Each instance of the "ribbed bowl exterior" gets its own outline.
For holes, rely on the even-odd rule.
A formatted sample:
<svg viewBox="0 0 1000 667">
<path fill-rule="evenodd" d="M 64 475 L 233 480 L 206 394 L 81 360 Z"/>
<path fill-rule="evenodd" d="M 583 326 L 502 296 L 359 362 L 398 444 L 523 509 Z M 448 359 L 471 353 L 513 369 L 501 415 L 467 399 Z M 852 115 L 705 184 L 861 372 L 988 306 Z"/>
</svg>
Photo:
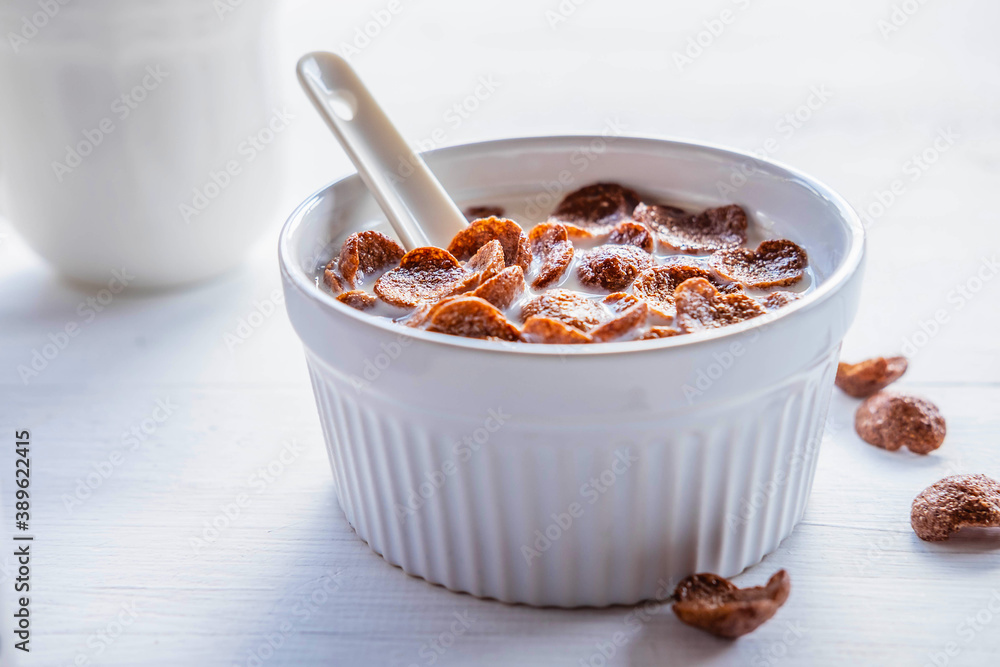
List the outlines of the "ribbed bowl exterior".
<svg viewBox="0 0 1000 667">
<path fill-rule="evenodd" d="M 674 419 L 637 424 L 590 424 L 540 437 L 533 425 L 505 419 L 501 406 L 495 432 L 465 417 L 434 416 L 362 393 L 314 355 L 306 354 L 341 506 L 354 529 L 379 554 L 408 573 L 455 590 L 509 602 L 565 607 L 628 604 L 669 594 L 677 580 L 693 572 L 708 571 L 732 577 L 776 548 L 801 518 L 810 490 L 836 367 L 836 349 L 808 369 L 751 398 L 721 402 Z M 448 435 L 467 432 L 469 440 Z"/>
<path fill-rule="evenodd" d="M 817 284 L 812 292 L 772 313 L 728 327 L 665 339 L 579 346 L 508 344 L 431 333 L 404 327 L 349 308 L 316 286 L 316 272 L 347 233 L 372 225 L 378 211 L 357 175 L 335 183 L 302 203 L 281 232 L 279 255 L 288 314 L 305 350 L 340 502 L 351 525 L 374 550 L 409 573 L 453 589 L 509 602 L 570 607 L 626 604 L 669 595 L 678 579 L 701 570 L 732 576 L 773 550 L 801 518 L 809 494 L 841 342 L 856 313 L 862 279 L 863 229 L 857 216 L 838 195 L 809 177 L 782 166 L 724 149 L 679 141 L 597 136 L 511 139 L 442 149 L 424 156 L 456 202 L 482 202 L 499 193 L 527 193 L 529 205 L 552 205 L 558 197 L 537 188 L 570 165 L 581 150 L 600 145 L 604 150 L 572 187 L 602 180 L 624 182 L 661 201 L 717 202 L 717 187 L 752 160 L 753 168 L 734 197 L 772 237 L 788 238 L 807 248 Z"/>
</svg>

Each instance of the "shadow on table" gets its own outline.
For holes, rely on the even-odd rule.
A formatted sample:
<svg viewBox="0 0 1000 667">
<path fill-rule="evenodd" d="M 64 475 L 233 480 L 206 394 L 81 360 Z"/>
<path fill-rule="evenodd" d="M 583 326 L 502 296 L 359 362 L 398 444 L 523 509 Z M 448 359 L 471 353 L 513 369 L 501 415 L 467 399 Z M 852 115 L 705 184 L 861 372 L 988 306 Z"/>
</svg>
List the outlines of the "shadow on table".
<svg viewBox="0 0 1000 667">
<path fill-rule="evenodd" d="M 668 605 L 659 604 L 571 610 L 513 605 L 454 592 L 409 575 L 383 560 L 352 530 L 336 500 L 332 482 L 312 511 L 295 522 L 293 527 L 271 531 L 259 548 L 268 553 L 267 572 L 259 575 L 281 582 L 274 588 L 274 604 L 261 606 L 257 636 L 243 641 L 232 658 L 240 664 L 297 665 L 341 664 L 444 665 L 456 664 L 649 665 L 698 665 L 712 662 L 733 649 L 734 643 L 706 635 L 679 622 Z M 280 548 L 297 542 L 297 552 Z M 303 535 L 313 542 L 304 549 Z"/>
<path fill-rule="evenodd" d="M 977 556 L 981 554 L 1000 551 L 1000 528 L 986 528 L 964 527 L 945 541 L 931 543 L 920 540 L 915 534 L 911 536 L 914 546 L 913 550 L 917 557 L 936 560 L 946 558 L 952 560 L 961 555 Z M 973 563 L 986 562 L 978 560 L 969 562 L 969 568 L 974 567 Z"/>
</svg>

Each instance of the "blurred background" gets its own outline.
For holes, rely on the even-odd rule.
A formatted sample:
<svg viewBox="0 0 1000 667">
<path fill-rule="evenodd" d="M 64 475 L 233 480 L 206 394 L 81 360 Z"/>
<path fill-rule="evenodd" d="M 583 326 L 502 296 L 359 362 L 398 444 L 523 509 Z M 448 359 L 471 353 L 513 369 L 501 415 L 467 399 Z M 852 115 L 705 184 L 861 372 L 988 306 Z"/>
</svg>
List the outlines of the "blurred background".
<svg viewBox="0 0 1000 667">
<path fill-rule="evenodd" d="M 281 162 L 280 175 L 246 190 L 259 201 L 244 214 L 266 231 L 252 274 L 230 279 L 277 285 L 273 248 L 279 226 L 295 205 L 321 186 L 352 171 L 349 162 L 298 89 L 293 72 L 297 57 L 310 50 L 333 50 L 349 59 L 408 139 L 422 148 L 512 136 L 599 132 L 612 122 L 626 134 L 680 137 L 759 152 L 816 176 L 844 195 L 867 219 L 870 247 L 869 278 L 858 323 L 846 343 L 849 356 L 901 348 L 939 308 L 947 309 L 949 320 L 910 370 L 965 380 L 995 378 L 1000 361 L 974 337 L 965 340 L 962 333 L 987 328 L 997 283 L 984 286 L 991 297 L 967 299 L 954 295 L 1000 241 L 988 195 L 1000 169 L 1000 47 L 992 37 L 1000 6 L 983 0 L 961 0 L 949 3 L 850 0 L 822 6 L 788 0 L 725 0 L 703 3 L 602 2 L 598 0 L 553 0 L 549 2 L 423 2 L 407 0 L 347 3 L 289 0 L 280 4 L 272 21 L 277 53 L 272 60 L 275 103 L 295 118 L 261 157 Z M 4 318 L 7 328 L 34 327 L 65 291 L 5 224 L 0 242 Z M 29 311 L 10 311 L 11 296 L 27 290 L 38 291 Z M 219 18 L 229 22 L 241 9 L 235 4 Z M 908 307 L 885 309 L 886 299 Z"/>
</svg>

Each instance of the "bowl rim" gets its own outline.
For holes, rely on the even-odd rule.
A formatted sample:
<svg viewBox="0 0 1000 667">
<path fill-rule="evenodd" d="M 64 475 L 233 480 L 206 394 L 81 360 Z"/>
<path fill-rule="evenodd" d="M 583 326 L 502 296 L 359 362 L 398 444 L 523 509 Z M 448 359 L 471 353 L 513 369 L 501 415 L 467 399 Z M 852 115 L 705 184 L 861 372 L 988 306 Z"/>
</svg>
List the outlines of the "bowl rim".
<svg viewBox="0 0 1000 667">
<path fill-rule="evenodd" d="M 348 180 L 360 178 L 356 171 L 322 186 L 296 207 L 282 227 L 278 242 L 279 266 L 284 277 L 308 299 L 315 301 L 338 315 L 349 317 L 360 325 L 442 346 L 496 354 L 564 357 L 570 355 L 587 356 L 645 352 L 702 345 L 728 338 L 734 338 L 755 329 L 765 329 L 777 321 L 791 322 L 824 302 L 846 284 L 859 268 L 864 254 L 865 230 L 858 214 L 842 196 L 821 181 L 783 163 L 718 144 L 649 135 L 615 135 L 615 146 L 670 144 L 681 148 L 703 150 L 731 161 L 749 161 L 767 165 L 782 176 L 805 184 L 835 207 L 850 237 L 848 249 L 840 263 L 827 279 L 804 297 L 775 311 L 732 325 L 674 337 L 583 345 L 549 345 L 475 339 L 402 326 L 386 318 L 374 317 L 345 304 L 316 286 L 314 279 L 296 266 L 290 240 L 308 212 L 329 192 Z M 607 139 L 606 135 L 584 134 L 544 135 L 488 140 L 443 147 L 420 153 L 424 156 L 440 155 L 457 159 L 486 150 L 537 147 L 538 143 L 577 145 L 581 142 Z"/>
</svg>

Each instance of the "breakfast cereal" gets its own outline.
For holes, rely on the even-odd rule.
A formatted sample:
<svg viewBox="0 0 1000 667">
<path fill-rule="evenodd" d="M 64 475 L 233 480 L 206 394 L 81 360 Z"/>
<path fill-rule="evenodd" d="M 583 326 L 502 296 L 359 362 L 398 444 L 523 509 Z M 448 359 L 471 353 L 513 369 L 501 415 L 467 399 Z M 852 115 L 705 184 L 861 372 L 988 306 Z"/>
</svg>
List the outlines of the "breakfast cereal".
<svg viewBox="0 0 1000 667">
<path fill-rule="evenodd" d="M 765 586 L 741 589 L 725 578 L 714 574 L 697 574 L 686 577 L 675 587 L 673 610 L 682 622 L 720 637 L 733 639 L 750 633 L 772 617 L 788 598 L 790 593 L 790 578 L 785 570 L 779 570 L 769 580 Z"/>
<path fill-rule="evenodd" d="M 405 252 L 397 242 L 379 231 L 368 230 L 348 235 L 318 279 L 341 303 L 408 327 L 461 336 L 541 344 L 579 344 L 662 339 L 735 324 L 787 306 L 814 287 L 805 251 L 793 242 L 780 239 L 764 240 L 753 250 L 742 247 L 751 231 L 745 211 L 734 203 L 690 213 L 676 206 L 644 201 L 636 191 L 622 185 L 604 182 L 588 185 L 566 195 L 548 216 L 528 227 L 503 216 L 504 206 L 489 204 L 465 209 L 472 222 L 452 239 L 447 248 L 424 247 Z"/>
</svg>

